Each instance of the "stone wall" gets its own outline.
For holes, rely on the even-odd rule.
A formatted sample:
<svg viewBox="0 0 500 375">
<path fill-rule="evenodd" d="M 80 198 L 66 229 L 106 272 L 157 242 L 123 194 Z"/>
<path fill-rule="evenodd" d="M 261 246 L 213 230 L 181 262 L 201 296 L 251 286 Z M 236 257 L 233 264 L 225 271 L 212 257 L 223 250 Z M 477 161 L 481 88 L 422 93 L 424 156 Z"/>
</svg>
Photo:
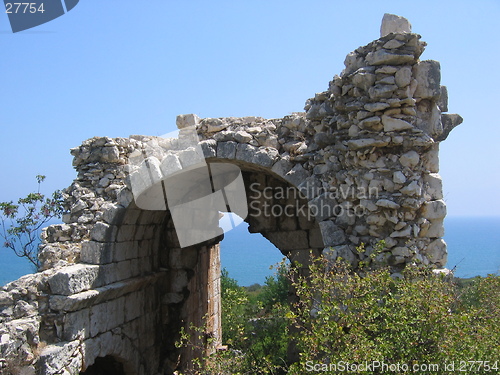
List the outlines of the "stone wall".
<svg viewBox="0 0 500 375">
<path fill-rule="evenodd" d="M 333 259 L 341 257 L 357 267 L 360 262 L 391 266 L 394 273 L 400 272 L 406 264 L 416 262 L 440 268 L 446 264 L 446 245 L 443 240 L 443 222 L 446 212 L 438 166 L 439 144 L 461 120 L 460 116 L 447 114 L 447 89 L 440 85 L 439 62 L 419 60 L 425 46 L 403 18 L 385 15 L 379 39 L 350 53 L 346 58 L 344 71 L 330 82 L 326 91 L 317 94 L 306 102 L 305 111 L 270 120 L 257 117 L 201 119 L 194 115 L 182 115 L 177 118 L 178 129 L 196 125 L 205 159 L 210 163 L 232 163 L 241 169 L 247 195 L 249 231 L 261 233 L 289 258 L 306 265 L 310 252 Z M 143 210 L 136 205 L 132 193 L 128 166 L 130 154 L 154 146 L 156 162 L 160 166 L 165 157 L 161 137 L 133 136 L 128 138 L 96 137 L 71 150 L 78 178 L 64 192 L 67 213 L 63 217 L 64 224 L 50 226 L 43 231 L 39 257 L 43 265 L 39 273 L 26 276 L 3 287 L 0 293 L 0 374 L 79 374 L 100 358 L 112 358 L 122 364 L 126 374 L 168 374 L 179 368 L 189 367 L 190 360 L 201 353 L 174 347 L 181 327 L 206 325 L 206 337 L 214 337 L 220 344 L 220 280 L 219 243 L 223 236 L 181 249 L 169 210 Z M 384 251 L 371 258 L 375 245 L 382 240 L 386 241 Z M 355 250 L 363 242 L 365 252 Z"/>
</svg>

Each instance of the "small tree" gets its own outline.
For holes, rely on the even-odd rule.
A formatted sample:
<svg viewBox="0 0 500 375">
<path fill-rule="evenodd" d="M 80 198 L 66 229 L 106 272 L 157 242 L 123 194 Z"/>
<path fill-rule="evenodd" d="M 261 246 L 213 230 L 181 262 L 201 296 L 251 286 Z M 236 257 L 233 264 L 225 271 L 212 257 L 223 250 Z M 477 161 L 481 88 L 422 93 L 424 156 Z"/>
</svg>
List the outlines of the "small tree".
<svg viewBox="0 0 500 375">
<path fill-rule="evenodd" d="M 51 220 L 55 218 L 60 218 L 64 210 L 63 205 L 62 193 L 58 190 L 53 193 L 51 197 L 47 197 L 40 193 L 40 189 L 41 183 L 45 180 L 45 176 L 37 174 L 36 178 L 38 185 L 37 191 L 33 193 L 29 193 L 26 197 L 18 199 L 17 204 L 12 201 L 8 202 L 0 202 L 0 219 L 1 223 L 0 236 L 4 240 L 3 246 L 12 249 L 17 256 L 27 258 L 37 270 L 40 265 L 38 258 L 38 241 L 41 229 Z"/>
</svg>

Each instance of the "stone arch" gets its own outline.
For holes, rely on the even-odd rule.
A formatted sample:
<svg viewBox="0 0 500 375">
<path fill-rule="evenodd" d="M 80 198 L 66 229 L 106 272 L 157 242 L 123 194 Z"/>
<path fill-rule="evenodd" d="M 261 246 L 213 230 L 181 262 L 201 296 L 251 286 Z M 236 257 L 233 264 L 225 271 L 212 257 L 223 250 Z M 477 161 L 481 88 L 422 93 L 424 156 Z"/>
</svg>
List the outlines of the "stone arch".
<svg viewBox="0 0 500 375">
<path fill-rule="evenodd" d="M 180 115 L 177 120 L 178 129 L 194 126 L 206 161 L 238 164 L 246 184 L 259 183 L 256 193 L 263 194 L 254 200 L 265 202 L 264 189 L 295 186 L 304 196 L 294 199 L 314 211 L 314 219 L 247 217 L 251 230 L 260 232 L 293 260 L 304 256 L 309 247 L 331 258 L 342 257 L 356 267 L 360 261 L 370 260 L 374 243 L 384 239 L 386 246 L 382 253 L 373 257 L 375 263 L 389 265 L 393 273 L 399 272 L 409 263 L 418 262 L 440 269 L 446 264 L 446 245 L 443 239 L 443 220 L 446 214 L 438 163 L 439 144 L 462 119 L 458 115 L 442 113 L 447 111 L 447 89 L 440 85 L 440 67 L 437 61 L 419 61 L 425 46 L 418 35 L 391 25 L 387 19 L 382 37 L 350 53 L 345 60 L 346 68 L 330 82 L 327 89 L 306 101 L 305 111 L 274 120 L 257 117 L 201 119 L 194 115 Z M 190 321 L 199 323 L 206 316 L 207 330 L 201 344 L 210 336 L 219 338 L 218 237 L 181 249 L 168 211 L 142 210 L 134 202 L 127 165 L 135 151 L 140 155 L 148 142 L 160 144 L 160 137 L 132 136 L 128 138 L 93 137 L 71 151 L 78 176 L 64 194 L 67 212 L 63 218 L 65 224 L 50 226 L 43 232 L 40 256 L 42 271 L 11 283 L 0 291 L 0 358 L 0 363 L 48 375 L 77 374 L 101 357 L 127 358 L 127 371 L 133 374 L 171 373 L 189 362 L 189 354 L 176 351 L 173 345 L 181 326 Z M 289 201 L 271 195 L 271 203 L 282 209 Z M 357 191 L 377 189 L 377 195 L 360 196 Z M 367 243 L 366 252 L 356 253 L 355 246 Z M 353 212 L 353 206 L 364 208 L 364 212 Z M 151 159 L 158 166 L 164 161 Z"/>
<path fill-rule="evenodd" d="M 92 347 L 96 338 L 101 341 L 115 329 L 119 328 L 126 341 L 140 330 L 149 340 L 138 339 L 138 344 L 130 345 L 129 349 L 119 349 L 118 354 L 135 357 L 147 372 L 160 367 L 168 371 L 187 366 L 193 356 L 201 354 L 190 350 L 178 351 L 175 346 L 181 327 L 187 328 L 191 322 L 199 327 L 207 324 L 207 333 L 220 340 L 220 284 L 219 243 L 223 236 L 185 248 L 180 247 L 169 211 L 142 210 L 131 200 L 127 207 L 110 205 L 102 211 L 102 221 L 95 224 L 90 233 L 90 239 L 83 243 L 80 255 L 81 262 L 96 270 L 94 287 L 107 288 L 129 284 L 119 295 L 93 302 L 90 313 L 90 332 L 84 334 L 87 339 L 83 344 Z M 307 265 L 311 249 L 318 256 L 324 248 L 323 235 L 315 217 L 309 214 L 310 200 L 287 180 L 269 168 L 239 160 L 219 158 L 210 158 L 207 162 L 224 162 L 235 163 L 241 168 L 245 186 L 259 196 L 249 197 L 250 212 L 246 219 L 252 232 L 259 232 L 291 260 Z M 252 213 L 262 202 L 271 207 L 290 207 L 289 215 L 275 214 L 266 215 Z M 108 342 L 94 353 L 100 357 L 111 354 L 106 349 L 116 345 Z M 63 336 L 73 340 L 75 327 L 63 325 Z M 296 212 L 297 207 L 302 208 L 302 214 Z M 192 341 L 198 340 L 193 332 Z M 79 278 L 76 274 L 68 277 Z"/>
</svg>

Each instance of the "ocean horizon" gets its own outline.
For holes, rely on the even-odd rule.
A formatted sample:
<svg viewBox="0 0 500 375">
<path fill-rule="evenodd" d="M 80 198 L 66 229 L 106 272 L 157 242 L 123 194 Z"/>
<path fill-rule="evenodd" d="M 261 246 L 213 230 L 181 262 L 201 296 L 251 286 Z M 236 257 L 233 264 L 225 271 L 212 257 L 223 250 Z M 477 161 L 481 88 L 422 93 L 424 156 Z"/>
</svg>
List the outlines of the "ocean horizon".
<svg viewBox="0 0 500 375">
<path fill-rule="evenodd" d="M 450 217 L 445 219 L 445 234 L 444 238 L 448 245 L 448 261 L 445 268 L 452 269 L 457 277 L 466 278 L 491 274 L 498 274 L 500 270 L 500 217 Z M 243 223 L 234 229 L 225 233 L 224 239 L 221 243 L 221 267 L 226 269 L 231 277 L 237 280 L 240 286 L 249 286 L 253 284 L 264 284 L 267 277 L 273 275 L 274 271 L 270 268 L 281 261 L 284 257 L 279 250 L 260 234 L 249 234 L 247 223 Z M 1 247 L 0 252 L 0 287 L 22 276 L 33 272 L 34 268 L 26 259 L 17 257 L 11 250 Z"/>
</svg>

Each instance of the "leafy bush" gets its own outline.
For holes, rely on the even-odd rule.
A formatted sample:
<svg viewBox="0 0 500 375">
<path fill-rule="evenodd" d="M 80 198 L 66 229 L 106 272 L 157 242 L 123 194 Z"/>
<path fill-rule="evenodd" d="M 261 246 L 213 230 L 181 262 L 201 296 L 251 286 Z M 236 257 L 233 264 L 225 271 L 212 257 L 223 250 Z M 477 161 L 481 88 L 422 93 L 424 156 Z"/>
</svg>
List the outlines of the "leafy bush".
<svg viewBox="0 0 500 375">
<path fill-rule="evenodd" d="M 16 205 L 13 201 L 7 202 L 0 202 L 0 236 L 4 241 L 3 246 L 12 249 L 17 256 L 27 258 L 37 270 L 40 265 L 38 258 L 38 247 L 40 231 L 49 221 L 55 218 L 60 218 L 63 212 L 63 201 L 61 192 L 57 190 L 49 198 L 40 193 L 40 189 L 41 183 L 45 180 L 45 176 L 37 174 L 36 179 L 38 184 L 38 188 L 36 192 L 30 193 L 24 198 L 19 198 Z"/>
<path fill-rule="evenodd" d="M 500 367 L 500 332 L 499 327 L 500 277 L 480 278 L 469 287 L 461 290 L 455 284 L 453 278 L 433 273 L 431 270 L 414 266 L 407 266 L 402 278 L 392 278 L 388 269 L 371 270 L 359 275 L 342 262 L 331 264 L 321 257 L 312 262 L 310 278 L 296 275 L 294 286 L 301 301 L 293 307 L 292 321 L 300 332 L 295 338 L 299 346 L 300 360 L 291 366 L 289 374 L 302 374 L 315 364 L 324 366 L 324 373 L 338 373 L 337 364 L 355 364 L 378 363 L 407 365 L 410 370 L 424 364 L 448 364 L 453 362 L 458 365 L 462 361 L 490 361 L 488 365 Z M 387 369 L 373 368 L 365 373 L 387 373 Z M 442 367 L 439 373 L 447 373 Z"/>
<path fill-rule="evenodd" d="M 268 279 L 262 288 L 253 287 L 249 293 L 224 271 L 222 275 L 222 310 L 223 342 L 229 344 L 229 350 L 213 354 L 200 365 L 202 374 L 302 374 L 311 372 L 316 364 L 321 373 L 332 374 L 343 372 L 336 365 L 349 366 L 352 373 L 380 374 L 413 372 L 446 374 L 465 373 L 498 373 L 500 367 L 500 277 L 493 275 L 464 282 L 423 267 L 408 265 L 402 275 L 395 277 L 388 268 L 353 270 L 344 261 L 330 262 L 323 258 L 312 259 L 308 272 L 299 274 L 299 268 L 282 264 L 278 269 L 276 276 Z M 289 343 L 297 345 L 298 355 L 296 362 L 284 364 Z M 364 369 L 356 366 L 370 364 L 401 366 L 389 370 L 381 366 Z M 290 286 L 298 296 L 290 306 L 287 302 Z M 428 364 L 442 366 L 424 370 Z"/>
</svg>

